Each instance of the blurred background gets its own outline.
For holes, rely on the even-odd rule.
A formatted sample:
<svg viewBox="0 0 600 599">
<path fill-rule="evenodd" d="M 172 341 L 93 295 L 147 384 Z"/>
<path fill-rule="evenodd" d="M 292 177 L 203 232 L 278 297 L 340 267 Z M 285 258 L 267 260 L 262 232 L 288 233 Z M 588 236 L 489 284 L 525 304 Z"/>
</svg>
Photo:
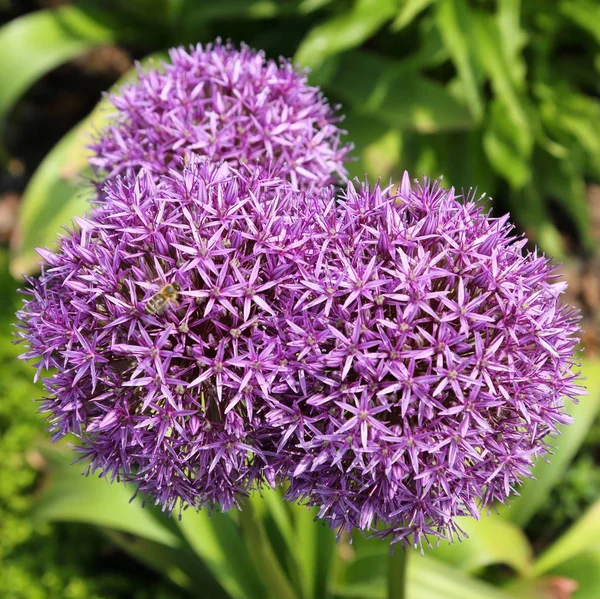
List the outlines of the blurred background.
<svg viewBox="0 0 600 599">
<path fill-rule="evenodd" d="M 598 0 L 104 0 L 81 2 L 53 0 L 0 0 L 0 485 L 0 597 L 14 599 L 179 598 L 199 595 L 141 550 L 133 531 L 114 515 L 131 494 L 104 497 L 107 487 L 67 472 L 60 451 L 51 453 L 35 401 L 42 389 L 32 383 L 33 369 L 15 359 L 22 349 L 13 345 L 12 322 L 23 274 L 36 275 L 36 246 L 51 245 L 60 229 L 85 210 L 86 147 L 92 134 L 105 124 L 109 110 L 101 94 L 131 75 L 133 62 L 159 59 L 168 47 L 223 38 L 264 49 L 270 57 L 292 57 L 299 66 L 311 68 L 310 81 L 321 86 L 332 103 L 341 103 L 347 138 L 355 144 L 351 175 L 397 179 L 405 168 L 413 175 L 443 176 L 445 184 L 487 193 L 497 214 L 508 213 L 534 244 L 561 261 L 570 286 L 569 299 L 581 308 L 584 320 L 583 366 L 590 395 L 570 409 L 576 419 L 559 440 L 552 466 L 536 465 L 537 484 L 527 483 L 500 527 L 473 529 L 470 548 L 442 549 L 430 558 L 439 564 L 441 590 L 428 595 L 417 590 L 408 597 L 600 599 L 600 365 L 600 15 Z M 327 597 L 380 598 L 377 560 L 369 558 L 383 553 L 341 543 L 335 550 L 340 565 Z M 447 580 L 481 584 L 453 595 Z"/>
</svg>

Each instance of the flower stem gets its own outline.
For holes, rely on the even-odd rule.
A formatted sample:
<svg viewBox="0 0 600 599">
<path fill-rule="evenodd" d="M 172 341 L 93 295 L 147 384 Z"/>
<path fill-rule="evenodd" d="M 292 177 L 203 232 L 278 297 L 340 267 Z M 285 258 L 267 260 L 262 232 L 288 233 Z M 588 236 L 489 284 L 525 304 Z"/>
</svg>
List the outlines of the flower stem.
<svg viewBox="0 0 600 599">
<path fill-rule="evenodd" d="M 407 583 L 407 579 L 406 575 L 407 569 L 408 552 L 402 547 L 395 547 L 389 558 L 388 583 L 388 599 L 406 599 L 407 595 L 406 591 Z"/>
<path fill-rule="evenodd" d="M 270 596 L 279 599 L 298 599 L 297 595 L 292 586 L 273 550 L 261 521 L 254 509 L 250 497 L 243 502 L 240 514 L 240 522 L 244 538 L 251 557 L 255 564 L 257 571 L 267 585 Z"/>
</svg>

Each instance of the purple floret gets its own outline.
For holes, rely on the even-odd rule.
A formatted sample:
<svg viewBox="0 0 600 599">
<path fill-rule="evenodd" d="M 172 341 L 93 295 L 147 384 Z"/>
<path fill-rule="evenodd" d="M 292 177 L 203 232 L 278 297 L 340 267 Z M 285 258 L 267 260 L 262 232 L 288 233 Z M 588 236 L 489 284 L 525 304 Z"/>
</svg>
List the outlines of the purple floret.
<svg viewBox="0 0 600 599">
<path fill-rule="evenodd" d="M 117 179 L 106 185 L 106 196 L 89 218 L 77 219 L 77 230 L 64 236 L 56 253 L 40 250 L 45 262 L 40 278 L 31 281 L 30 297 L 19 314 L 22 337 L 30 346 L 25 358 L 36 360 L 49 396 L 43 404 L 56 439 L 71 432 L 79 438 L 83 455 L 104 476 L 132 481 L 168 510 L 180 501 L 193 506 L 218 504 L 224 511 L 237 503 L 240 495 L 265 478 L 273 484 L 275 473 L 268 464 L 272 458 L 263 448 L 273 446 L 263 413 L 275 379 L 285 375 L 287 369 L 278 328 L 278 308 L 286 282 L 292 278 L 303 258 L 302 245 L 305 227 L 299 213 L 305 197 L 262 171 L 234 172 L 229 167 L 193 162 L 183 172 L 173 171 L 157 185 L 146 171 L 131 182 Z M 180 291 L 157 311 L 156 294 L 169 283 Z"/>
<path fill-rule="evenodd" d="M 266 400 L 272 405 L 266 420 L 281 431 L 278 448 L 290 481 L 288 498 L 304 500 L 320 508 L 319 515 L 342 532 L 357 528 L 420 544 L 430 535 L 451 537 L 456 533 L 455 516 L 478 515 L 478 506 L 505 500 L 522 478 L 528 476 L 534 459 L 548 450 L 543 438 L 568 420 L 563 402 L 582 393 L 575 383 L 573 356 L 579 332 L 577 311 L 559 301 L 565 286 L 546 257 L 526 250 L 526 239 L 514 235 L 507 218 L 493 218 L 469 195 L 461 205 L 454 192 L 429 181 L 412 185 L 406 173 L 400 186 L 383 189 L 378 185 L 349 185 L 344 199 L 323 212 L 305 255 L 300 278 L 284 285 L 290 293 L 280 328 L 285 345 L 296 353 L 288 361 L 295 373 L 288 393 Z"/>
<path fill-rule="evenodd" d="M 126 86 L 110 98 L 117 110 L 116 118 L 92 147 L 94 153 L 91 162 L 101 180 L 120 174 L 136 174 L 142 167 L 158 176 L 180 166 L 182 159 L 194 154 L 206 157 L 214 162 L 226 161 L 235 168 L 245 164 L 271 164 L 279 168 L 279 175 L 289 181 L 294 188 L 320 187 L 344 179 L 346 174 L 343 164 L 351 147 L 340 142 L 341 131 L 337 125 L 339 119 L 317 88 L 308 85 L 306 75 L 293 69 L 289 62 L 282 60 L 278 63 L 244 45 L 240 49 L 217 42 L 191 48 L 189 52 L 182 48 L 170 50 L 171 62 L 147 71 L 140 69 L 138 82 Z"/>
</svg>

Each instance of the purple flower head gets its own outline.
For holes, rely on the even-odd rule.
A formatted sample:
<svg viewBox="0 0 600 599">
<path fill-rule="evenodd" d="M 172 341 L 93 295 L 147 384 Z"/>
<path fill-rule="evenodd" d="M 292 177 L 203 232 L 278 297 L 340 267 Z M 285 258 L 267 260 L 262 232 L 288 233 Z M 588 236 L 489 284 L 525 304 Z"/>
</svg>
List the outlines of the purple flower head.
<svg viewBox="0 0 600 599">
<path fill-rule="evenodd" d="M 140 71 L 138 82 L 125 87 L 110 98 L 117 110 L 116 118 L 93 146 L 92 164 L 102 179 L 124 173 L 135 174 L 142 168 L 159 176 L 180 165 L 182 160 L 192 154 L 204 156 L 214 162 L 226 161 L 235 168 L 245 164 L 278 165 L 280 176 L 290 182 L 294 188 L 305 189 L 315 186 L 321 187 L 346 177 L 343 164 L 350 147 L 340 143 L 341 130 L 336 125 L 339 119 L 316 87 L 309 86 L 305 74 L 295 71 L 289 62 L 282 60 L 278 63 L 243 45 L 240 50 L 218 41 L 214 44 L 199 45 L 189 51 L 179 47 L 170 51 L 171 62 L 158 70 Z"/>
<path fill-rule="evenodd" d="M 77 231 L 66 234 L 57 252 L 39 251 L 45 261 L 40 278 L 31 282 L 30 297 L 19 314 L 22 338 L 30 345 L 25 358 L 36 359 L 40 371 L 52 370 L 43 381 L 50 396 L 43 402 L 56 438 L 72 432 L 81 440 L 83 454 L 102 475 L 134 481 L 168 510 L 179 500 L 193 506 L 218 503 L 224 510 L 236 503 L 236 497 L 264 477 L 273 484 L 275 474 L 269 465 L 270 455 L 261 448 L 272 445 L 264 418 L 265 404 L 276 377 L 286 372 L 276 314 L 284 284 L 302 260 L 303 219 L 298 215 L 305 196 L 260 171 L 237 172 L 228 167 L 193 160 L 183 172 L 173 171 L 158 183 L 144 170 L 133 180 L 112 179 L 105 188 L 106 198 L 88 218 L 77 219 Z"/>
<path fill-rule="evenodd" d="M 505 500 L 522 478 L 528 475 L 534 458 L 548 450 L 543 438 L 567 420 L 562 397 L 575 398 L 579 393 L 572 367 L 578 332 L 578 313 L 559 301 L 565 287 L 547 258 L 525 250 L 526 240 L 513 235 L 507 217 L 493 219 L 470 195 L 461 205 L 453 192 L 428 181 L 412 186 L 406 173 L 400 187 L 383 189 L 378 185 L 349 185 L 343 201 L 322 212 L 298 279 L 283 284 L 290 292 L 281 329 L 294 375 L 289 392 L 268 399 L 271 408 L 266 420 L 283 431 L 278 445 L 290 480 L 289 499 L 302 499 L 320 507 L 320 515 L 340 530 L 363 529 L 420 544 L 431 535 L 452 537 L 456 532 L 455 516 L 478 515 L 478 505 Z"/>
</svg>

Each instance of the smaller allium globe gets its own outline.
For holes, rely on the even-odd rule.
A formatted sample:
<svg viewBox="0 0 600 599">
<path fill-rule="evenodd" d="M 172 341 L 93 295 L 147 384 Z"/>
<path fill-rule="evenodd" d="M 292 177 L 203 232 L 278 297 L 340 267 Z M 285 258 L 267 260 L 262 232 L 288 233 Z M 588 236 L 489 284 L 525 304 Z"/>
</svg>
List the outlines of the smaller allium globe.
<svg viewBox="0 0 600 599">
<path fill-rule="evenodd" d="M 291 64 L 283 59 L 278 63 L 244 45 L 239 50 L 218 40 L 215 44 L 199 45 L 190 49 L 178 48 L 170 51 L 171 62 L 146 71 L 140 68 L 139 80 L 109 97 L 117 110 L 116 118 L 92 147 L 94 154 L 90 160 L 101 180 L 125 173 L 136 174 L 141 167 L 159 176 L 180 165 L 182 160 L 192 154 L 203 156 L 214 162 L 227 161 L 231 166 L 272 164 L 279 167 L 279 175 L 300 190 L 344 180 L 346 172 L 343 164 L 351 147 L 340 142 L 341 131 L 336 123 L 340 120 L 316 87 L 309 86 L 305 74 L 294 70 Z"/>
<path fill-rule="evenodd" d="M 412 186 L 406 174 L 399 188 L 350 184 L 344 198 L 321 215 L 298 280 L 283 284 L 290 292 L 281 329 L 285 345 L 296 353 L 288 359 L 296 376 L 288 391 L 268 400 L 272 406 L 266 420 L 283 431 L 277 450 L 286 457 L 290 499 L 302 499 L 320 507 L 319 515 L 341 531 L 357 528 L 391 536 L 391 542 L 410 541 L 421 545 L 430 535 L 451 537 L 457 533 L 456 516 L 477 515 L 479 506 L 505 500 L 530 469 L 535 458 L 548 450 L 543 438 L 568 420 L 562 398 L 575 398 L 579 393 L 572 367 L 578 332 L 578 312 L 559 301 L 566 284 L 557 281 L 557 272 L 545 257 L 525 250 L 526 240 L 513 234 L 507 218 L 493 218 L 469 196 L 462 205 L 453 193 L 427 181 Z"/>
<path fill-rule="evenodd" d="M 273 483 L 275 474 L 262 447 L 273 445 L 264 421 L 264 398 L 269 396 L 274 377 L 286 371 L 276 313 L 283 286 L 301 261 L 305 223 L 300 214 L 304 196 L 262 171 L 236 172 L 226 166 L 194 161 L 182 172 L 174 170 L 157 184 L 144 170 L 133 180 L 114 180 L 105 187 L 106 198 L 88 218 L 77 219 L 77 230 L 64 236 L 56 253 L 40 250 L 45 261 L 40 278 L 31 282 L 30 297 L 19 314 L 22 338 L 30 347 L 25 357 L 36 360 L 42 373 L 49 396 L 42 404 L 57 438 L 71 432 L 81 440 L 83 455 L 100 474 L 132 481 L 168 510 L 180 502 L 194 506 L 218 504 L 224 510 L 232 506 L 251 486 L 265 478 Z"/>
</svg>

